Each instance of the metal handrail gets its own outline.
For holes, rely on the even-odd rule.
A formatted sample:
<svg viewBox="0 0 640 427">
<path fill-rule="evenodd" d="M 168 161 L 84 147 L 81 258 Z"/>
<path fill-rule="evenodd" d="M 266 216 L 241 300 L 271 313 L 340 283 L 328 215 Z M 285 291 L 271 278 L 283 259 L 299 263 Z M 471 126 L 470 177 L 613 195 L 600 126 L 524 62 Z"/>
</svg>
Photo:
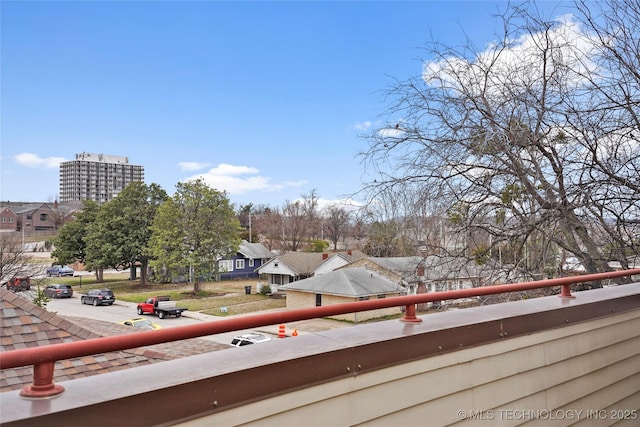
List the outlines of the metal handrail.
<svg viewBox="0 0 640 427">
<path fill-rule="evenodd" d="M 401 320 L 407 322 L 422 322 L 415 315 L 415 308 L 417 304 L 552 287 L 559 286 L 563 287 L 558 297 L 574 298 L 570 291 L 571 284 L 583 283 L 636 275 L 640 275 L 640 269 L 634 269 L 511 284 L 393 297 L 316 307 L 289 310 L 280 312 L 256 314 L 238 318 L 211 321 L 193 325 L 178 326 L 173 328 L 116 336 L 103 337 L 74 342 L 55 344 L 40 347 L 12 350 L 0 353 L 0 369 L 6 369 L 34 365 L 34 379 L 33 384 L 22 389 L 21 395 L 29 397 L 47 397 L 61 393 L 65 388 L 53 383 L 54 363 L 61 360 L 135 348 L 245 329 L 344 314 L 401 306 L 405 306 L 405 316 Z"/>
</svg>

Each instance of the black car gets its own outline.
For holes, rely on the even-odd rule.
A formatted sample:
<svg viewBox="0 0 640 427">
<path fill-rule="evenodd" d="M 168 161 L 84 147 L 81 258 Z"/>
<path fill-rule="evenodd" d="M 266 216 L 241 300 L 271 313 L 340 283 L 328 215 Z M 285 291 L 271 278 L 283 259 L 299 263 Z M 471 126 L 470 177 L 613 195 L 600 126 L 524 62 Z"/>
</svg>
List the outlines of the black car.
<svg viewBox="0 0 640 427">
<path fill-rule="evenodd" d="M 71 298 L 73 294 L 73 290 L 70 285 L 60 284 L 50 284 L 44 289 L 44 293 L 46 297 L 53 298 Z"/>
<path fill-rule="evenodd" d="M 81 296 L 81 304 L 91 304 L 95 306 L 102 305 L 112 305 L 115 301 L 115 297 L 113 292 L 109 289 L 96 289 L 88 291 L 86 295 Z"/>
</svg>

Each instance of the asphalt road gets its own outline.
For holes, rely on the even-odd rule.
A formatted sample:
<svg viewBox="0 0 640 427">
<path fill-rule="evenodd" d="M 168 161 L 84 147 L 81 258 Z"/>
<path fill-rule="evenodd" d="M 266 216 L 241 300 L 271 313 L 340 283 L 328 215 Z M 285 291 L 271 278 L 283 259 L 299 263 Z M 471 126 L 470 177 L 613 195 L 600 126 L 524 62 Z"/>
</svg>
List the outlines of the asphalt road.
<svg viewBox="0 0 640 427">
<path fill-rule="evenodd" d="M 83 293 L 81 288 L 75 286 L 73 298 L 51 299 L 47 305 L 47 310 L 62 316 L 91 319 L 102 322 L 118 323 L 131 318 L 138 317 L 136 304 L 118 300 L 116 295 L 116 302 L 111 306 L 94 306 L 81 304 L 80 298 Z M 288 335 L 294 330 L 300 335 L 351 326 L 349 323 L 326 319 L 311 319 L 306 321 L 294 322 L 286 325 Z M 165 328 L 187 325 L 209 321 L 219 321 L 224 317 L 210 316 L 202 313 L 185 311 L 180 318 L 170 317 L 163 319 L 150 315 L 145 316 Z M 200 338 L 224 344 L 229 344 L 234 336 L 250 332 L 258 332 L 273 338 L 278 336 L 278 325 L 272 325 L 250 330 L 244 330 L 218 334 Z M 46 269 L 51 264 L 49 258 L 33 266 L 33 278 L 44 278 Z M 76 271 L 74 275 L 79 276 L 92 275 L 92 272 Z M 104 274 L 116 273 L 116 270 L 107 270 Z M 25 295 L 27 299 L 32 300 L 33 295 Z"/>
<path fill-rule="evenodd" d="M 118 323 L 131 318 L 139 317 L 136 308 L 136 304 L 123 301 L 118 301 L 116 296 L 116 302 L 110 306 L 97 306 L 81 304 L 80 299 L 82 294 L 77 288 L 72 298 L 64 298 L 50 299 L 47 305 L 47 310 L 55 313 L 63 317 L 68 316 L 98 320 L 103 322 Z M 144 315 L 144 317 L 152 320 L 164 328 L 168 328 L 199 323 L 206 321 L 217 321 L 219 318 L 198 313 L 192 313 L 184 312 L 182 316 L 178 318 L 174 317 L 168 317 L 161 319 L 153 315 Z M 229 344 L 234 336 L 251 331 L 236 331 L 208 336 L 200 338 L 224 344 Z M 258 331 L 269 336 L 274 336 L 271 330 L 272 328 L 268 328 Z"/>
</svg>

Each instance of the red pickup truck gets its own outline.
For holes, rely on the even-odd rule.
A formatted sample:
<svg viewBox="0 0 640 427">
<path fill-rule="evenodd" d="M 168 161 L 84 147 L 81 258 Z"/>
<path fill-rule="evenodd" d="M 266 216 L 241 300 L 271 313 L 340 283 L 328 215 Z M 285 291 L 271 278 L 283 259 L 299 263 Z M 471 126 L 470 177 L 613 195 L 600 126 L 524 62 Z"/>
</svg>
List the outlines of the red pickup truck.
<svg viewBox="0 0 640 427">
<path fill-rule="evenodd" d="M 167 296 L 157 296 L 146 299 L 146 301 L 138 303 L 137 310 L 138 315 L 149 314 L 157 315 L 161 320 L 167 316 L 181 317 L 183 311 L 188 310 L 185 308 L 177 307 L 175 301 L 171 300 L 171 297 Z"/>
<path fill-rule="evenodd" d="M 6 288 L 8 290 L 15 292 L 30 290 L 31 284 L 30 277 L 16 277 L 8 281 L 3 284 Z"/>
</svg>

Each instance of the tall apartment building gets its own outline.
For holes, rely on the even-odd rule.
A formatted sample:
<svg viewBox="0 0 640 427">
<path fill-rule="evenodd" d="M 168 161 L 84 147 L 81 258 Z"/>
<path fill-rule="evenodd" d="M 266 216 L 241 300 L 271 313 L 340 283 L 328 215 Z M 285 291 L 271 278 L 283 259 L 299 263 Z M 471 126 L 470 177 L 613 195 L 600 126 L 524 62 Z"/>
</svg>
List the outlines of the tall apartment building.
<svg viewBox="0 0 640 427">
<path fill-rule="evenodd" d="M 60 202 L 64 203 L 74 201 L 93 200 L 99 203 L 103 203 L 112 199 L 131 182 L 138 181 L 144 181 L 144 166 L 128 164 L 128 157 L 88 153 L 81 153 L 75 155 L 75 160 L 60 163 Z"/>
</svg>

